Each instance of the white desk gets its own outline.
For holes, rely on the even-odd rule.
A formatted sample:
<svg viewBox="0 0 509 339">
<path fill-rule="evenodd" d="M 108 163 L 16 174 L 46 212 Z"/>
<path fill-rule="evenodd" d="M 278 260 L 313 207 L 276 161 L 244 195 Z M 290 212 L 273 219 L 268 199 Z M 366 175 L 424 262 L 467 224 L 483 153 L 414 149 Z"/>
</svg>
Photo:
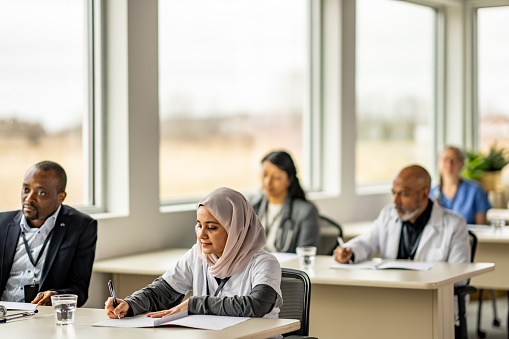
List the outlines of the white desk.
<svg viewBox="0 0 509 339">
<path fill-rule="evenodd" d="M 318 256 L 313 270 L 306 270 L 312 282 L 311 300 L 310 335 L 322 338 L 332 338 L 340 333 L 343 338 L 454 338 L 454 283 L 494 269 L 494 265 L 487 263 L 472 264 L 468 263 L 460 264 L 438 263 L 429 271 L 389 270 L 334 270 L 329 268 L 333 262 L 331 257 Z M 285 267 L 299 269 L 297 260 L 281 264 Z"/>
<path fill-rule="evenodd" d="M 195 339 L 254 338 L 265 338 L 293 331 L 300 327 L 299 321 L 286 319 L 270 319 L 254 318 L 220 331 L 203 330 L 180 327 L 132 328 L 92 327 L 91 324 L 107 319 L 103 310 L 82 308 L 77 310 L 74 326 L 59 327 L 55 325 L 53 312 L 51 307 L 40 306 L 36 315 L 13 320 L 0 325 L 1 338 L 45 338 L 98 339 L 108 338 L 115 339 L 137 339 L 142 338 L 149 339 L 154 338 Z"/>
<path fill-rule="evenodd" d="M 508 226 L 504 227 L 501 232 L 496 232 L 490 227 L 468 226 L 476 234 L 478 241 L 475 258 L 475 262 L 490 262 L 496 264 L 496 270 L 487 274 L 475 277 L 471 280 L 471 284 L 479 288 L 503 290 L 509 290 L 509 210 L 503 209 L 492 209 L 488 211 L 488 218 L 495 218 L 507 220 Z M 364 221 L 360 222 L 345 223 L 344 226 L 345 241 L 355 237 L 363 233 L 373 225 L 373 221 Z"/>
<path fill-rule="evenodd" d="M 472 279 L 471 284 L 479 288 L 503 290 L 509 290 L 509 226 L 503 227 L 501 231 L 494 231 L 491 227 L 487 226 L 483 228 L 477 226 L 471 230 L 476 234 L 478 241 L 475 259 L 476 262 L 487 262 L 487 261 L 495 263 L 496 267 L 495 271 Z"/>
<path fill-rule="evenodd" d="M 333 259 L 329 256 L 317 256 L 315 268 L 307 271 L 312 281 L 311 300 L 310 335 L 322 338 L 335 338 L 340 333 L 343 338 L 378 338 L 382 337 L 399 338 L 454 338 L 453 283 L 493 270 L 495 265 L 485 263 L 469 264 L 457 264 L 439 263 L 429 271 L 383 270 L 337 270 L 329 269 Z M 138 289 L 147 285 L 133 286 L 133 282 L 142 283 L 141 279 L 146 273 L 149 281 L 165 272 L 186 250 L 174 249 L 96 262 L 93 270 L 99 272 L 114 273 L 115 285 Z M 283 267 L 299 269 L 297 259 L 282 264 Z"/>
</svg>

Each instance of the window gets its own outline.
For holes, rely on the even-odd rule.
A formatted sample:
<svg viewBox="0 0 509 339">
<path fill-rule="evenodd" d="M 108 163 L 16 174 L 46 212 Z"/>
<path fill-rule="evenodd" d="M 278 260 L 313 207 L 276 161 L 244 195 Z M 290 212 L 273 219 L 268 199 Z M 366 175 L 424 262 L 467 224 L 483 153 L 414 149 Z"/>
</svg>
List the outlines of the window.
<svg viewBox="0 0 509 339">
<path fill-rule="evenodd" d="M 356 153 L 356 185 L 361 186 L 370 186 L 391 182 L 396 173 L 406 165 L 417 163 L 431 171 L 433 162 L 435 102 L 435 57 L 436 11 L 431 8 L 406 2 L 386 0 L 358 0 L 356 11 L 356 112 L 357 130 Z"/>
<path fill-rule="evenodd" d="M 478 89 L 479 149 L 484 152 L 488 152 L 490 147 L 496 143 L 498 147 L 509 148 L 509 66 L 507 62 L 509 58 L 509 20 L 509 6 L 503 7 L 483 8 L 477 9 L 477 49 Z M 503 173 L 505 181 L 509 181 L 509 173 L 506 168 Z"/>
<path fill-rule="evenodd" d="M 89 2 L 85 0 L 2 0 L 0 4 L 0 45 L 2 50 L 0 54 L 0 157 L 2 164 L 0 171 L 0 186 L 2 190 L 0 197 L 0 211 L 20 207 L 20 194 L 23 177 L 27 169 L 32 165 L 43 160 L 52 160 L 61 164 L 66 170 L 68 177 L 67 195 L 66 204 L 83 206 L 93 204 L 89 188 L 90 179 L 89 175 L 90 155 L 88 144 L 90 130 L 87 128 L 90 117 L 89 110 L 89 67 L 88 10 Z"/>
<path fill-rule="evenodd" d="M 303 173 L 303 118 L 307 94 L 308 63 L 307 0 L 294 0 L 159 0 L 159 90 L 160 138 L 160 197 L 161 201 L 195 200 L 217 187 L 226 186 L 245 192 L 254 192 L 260 188 L 261 158 L 272 149 L 285 149 L 292 154 L 305 186 L 307 173 Z"/>
</svg>

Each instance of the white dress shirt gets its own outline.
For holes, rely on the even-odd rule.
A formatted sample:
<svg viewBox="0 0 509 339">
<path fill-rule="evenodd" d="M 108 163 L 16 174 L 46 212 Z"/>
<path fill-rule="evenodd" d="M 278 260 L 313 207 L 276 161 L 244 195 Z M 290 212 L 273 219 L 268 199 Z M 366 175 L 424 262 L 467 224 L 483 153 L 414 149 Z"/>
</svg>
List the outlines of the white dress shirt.
<svg viewBox="0 0 509 339">
<path fill-rule="evenodd" d="M 4 301 L 21 302 L 25 302 L 24 289 L 24 285 L 31 285 L 35 278 L 35 283 L 40 283 L 42 269 L 44 265 L 46 253 L 49 246 L 49 241 L 35 268 L 30 260 L 26 250 L 22 235 L 20 234 L 17 245 L 13 263 L 5 289 L 0 299 Z M 61 207 L 61 204 L 56 211 L 51 216 L 47 218 L 43 225 L 39 228 L 31 228 L 28 224 L 23 214 L 20 223 L 21 232 L 24 232 L 29 247 L 34 260 L 36 261 L 45 240 L 49 236 L 55 225 L 56 219 Z"/>
</svg>

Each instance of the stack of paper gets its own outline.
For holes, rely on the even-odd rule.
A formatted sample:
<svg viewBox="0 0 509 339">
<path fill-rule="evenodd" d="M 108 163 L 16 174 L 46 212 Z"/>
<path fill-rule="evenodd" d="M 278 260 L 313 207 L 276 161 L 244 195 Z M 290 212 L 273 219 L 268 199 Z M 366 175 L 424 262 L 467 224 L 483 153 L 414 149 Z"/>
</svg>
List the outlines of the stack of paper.
<svg viewBox="0 0 509 339">
<path fill-rule="evenodd" d="M 33 311 L 37 308 L 37 304 L 26 303 L 16 302 L 0 301 L 0 305 L 4 306 L 7 310 L 14 310 L 29 311 Z"/>
</svg>

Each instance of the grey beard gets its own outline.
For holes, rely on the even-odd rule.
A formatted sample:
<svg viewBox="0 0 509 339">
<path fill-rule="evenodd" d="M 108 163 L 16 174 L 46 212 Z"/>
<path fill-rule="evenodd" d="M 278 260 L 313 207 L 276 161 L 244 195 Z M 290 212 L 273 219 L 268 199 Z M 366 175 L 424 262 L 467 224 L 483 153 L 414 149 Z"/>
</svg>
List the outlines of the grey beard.
<svg viewBox="0 0 509 339">
<path fill-rule="evenodd" d="M 416 216 L 420 209 L 420 208 L 419 204 L 413 211 L 408 212 L 408 211 L 402 216 L 399 218 L 403 221 L 407 221 L 411 219 Z"/>
</svg>

